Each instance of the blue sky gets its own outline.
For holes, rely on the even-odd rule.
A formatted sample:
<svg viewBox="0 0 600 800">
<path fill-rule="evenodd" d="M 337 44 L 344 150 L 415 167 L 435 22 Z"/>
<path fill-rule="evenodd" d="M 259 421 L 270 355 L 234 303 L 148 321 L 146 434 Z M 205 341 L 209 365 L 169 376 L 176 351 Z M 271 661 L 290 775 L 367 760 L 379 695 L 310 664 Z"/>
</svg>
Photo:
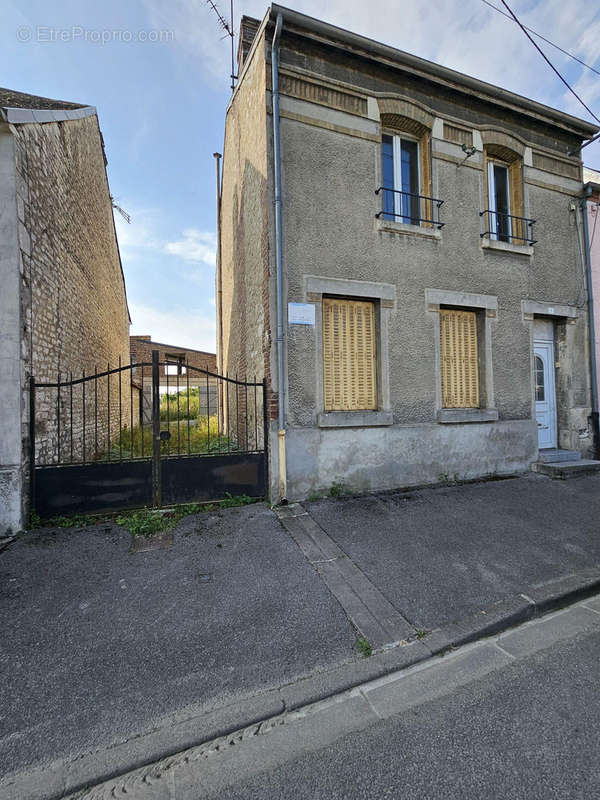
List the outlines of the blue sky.
<svg viewBox="0 0 600 800">
<path fill-rule="evenodd" d="M 133 217 L 131 226 L 116 216 L 134 333 L 150 334 L 157 340 L 214 351 L 215 170 L 213 152 L 222 150 L 224 117 L 229 94 L 229 46 L 204 0 L 102 0 L 57 0 L 46 2 L 4 0 L 0 51 L 1 83 L 8 88 L 97 106 L 106 147 L 111 190 L 118 203 Z M 561 84 L 517 27 L 478 0 L 439 0 L 425 4 L 419 1 L 298 0 L 294 8 L 583 117 L 588 116 Z M 600 5 L 584 0 L 513 0 L 512 7 L 524 22 L 600 70 Z M 543 44 L 543 48 L 600 117 L 600 77 Z M 241 13 L 262 17 L 267 7 L 261 2 L 237 0 L 235 12 L 236 31 Z M 600 169 L 600 142 L 584 150 L 586 165 Z M 221 1 L 220 8 L 226 16 L 230 5 Z"/>
</svg>

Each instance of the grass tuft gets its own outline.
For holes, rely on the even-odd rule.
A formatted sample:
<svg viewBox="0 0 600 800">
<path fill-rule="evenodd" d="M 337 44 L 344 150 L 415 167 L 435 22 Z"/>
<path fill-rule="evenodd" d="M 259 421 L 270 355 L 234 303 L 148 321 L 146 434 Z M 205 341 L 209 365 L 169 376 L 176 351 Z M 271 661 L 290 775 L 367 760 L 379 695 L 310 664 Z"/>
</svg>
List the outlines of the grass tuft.
<svg viewBox="0 0 600 800">
<path fill-rule="evenodd" d="M 372 647 L 368 640 L 363 636 L 362 636 L 357 639 L 356 643 L 356 647 L 359 652 L 362 656 L 366 658 L 372 656 Z"/>
</svg>

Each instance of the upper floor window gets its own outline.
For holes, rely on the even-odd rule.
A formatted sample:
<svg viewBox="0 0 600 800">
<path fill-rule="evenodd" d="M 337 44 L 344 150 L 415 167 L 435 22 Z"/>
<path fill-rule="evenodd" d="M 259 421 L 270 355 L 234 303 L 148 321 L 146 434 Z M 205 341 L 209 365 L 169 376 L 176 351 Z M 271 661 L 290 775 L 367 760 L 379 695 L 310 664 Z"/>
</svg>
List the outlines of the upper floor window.
<svg viewBox="0 0 600 800">
<path fill-rule="evenodd" d="M 383 130 L 381 142 L 381 185 L 376 191 L 382 202 L 376 214 L 377 218 L 418 226 L 442 228 L 443 224 L 440 220 L 440 208 L 443 202 L 432 197 L 431 150 L 431 131 L 426 125 L 416 119 L 409 118 L 395 113 L 382 113 L 381 122 Z"/>
<path fill-rule="evenodd" d="M 509 186 L 509 171 L 507 166 L 493 161 L 488 161 L 488 192 L 490 217 L 489 224 L 491 237 L 498 240 L 509 242 L 511 235 L 511 212 Z"/>
<path fill-rule="evenodd" d="M 533 227 L 535 220 L 524 218 L 523 161 L 520 154 L 503 145 L 490 143 L 484 146 L 485 174 L 484 183 L 485 209 L 481 214 L 484 220 L 484 227 L 481 235 L 490 239 L 517 245 L 534 244 Z"/>
<path fill-rule="evenodd" d="M 186 375 L 185 356 L 184 354 L 178 355 L 166 354 L 165 373 L 167 375 Z"/>
<path fill-rule="evenodd" d="M 417 141 L 396 135 L 383 134 L 382 139 L 383 218 L 410 224 L 420 224 L 419 198 L 419 149 Z"/>
</svg>

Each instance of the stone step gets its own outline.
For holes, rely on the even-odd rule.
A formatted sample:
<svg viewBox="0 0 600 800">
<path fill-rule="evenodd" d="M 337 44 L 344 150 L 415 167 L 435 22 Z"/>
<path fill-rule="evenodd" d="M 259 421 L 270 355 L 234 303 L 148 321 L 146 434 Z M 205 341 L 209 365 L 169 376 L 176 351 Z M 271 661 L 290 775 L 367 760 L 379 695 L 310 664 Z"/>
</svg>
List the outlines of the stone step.
<svg viewBox="0 0 600 800">
<path fill-rule="evenodd" d="M 581 453 L 578 451 L 563 449 L 551 448 L 553 449 L 544 449 L 539 451 L 538 461 L 544 463 L 552 463 L 577 461 L 581 459 Z"/>
<path fill-rule="evenodd" d="M 600 461 L 584 459 L 580 459 L 576 461 L 566 462 L 537 462 L 532 465 L 533 471 L 558 479 L 566 479 L 590 473 L 600 472 Z"/>
</svg>

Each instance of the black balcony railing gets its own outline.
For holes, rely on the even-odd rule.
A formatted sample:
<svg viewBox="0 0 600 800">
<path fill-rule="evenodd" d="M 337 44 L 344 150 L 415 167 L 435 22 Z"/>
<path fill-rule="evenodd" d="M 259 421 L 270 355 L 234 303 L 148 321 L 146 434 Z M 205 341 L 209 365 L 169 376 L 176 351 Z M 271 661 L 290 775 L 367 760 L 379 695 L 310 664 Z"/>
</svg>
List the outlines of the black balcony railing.
<svg viewBox="0 0 600 800">
<path fill-rule="evenodd" d="M 516 244 L 527 244 L 532 245 L 537 242 L 533 237 L 533 226 L 536 221 L 532 219 L 528 219 L 495 211 L 487 210 L 479 213 L 484 222 L 483 231 L 480 235 L 482 238 L 487 238 L 499 241 Z"/>
<path fill-rule="evenodd" d="M 376 195 L 381 195 L 382 201 L 381 210 L 376 213 L 375 217 L 407 224 L 431 226 L 440 229 L 445 225 L 440 220 L 440 208 L 444 201 L 416 194 L 383 187 L 374 190 Z"/>
</svg>

